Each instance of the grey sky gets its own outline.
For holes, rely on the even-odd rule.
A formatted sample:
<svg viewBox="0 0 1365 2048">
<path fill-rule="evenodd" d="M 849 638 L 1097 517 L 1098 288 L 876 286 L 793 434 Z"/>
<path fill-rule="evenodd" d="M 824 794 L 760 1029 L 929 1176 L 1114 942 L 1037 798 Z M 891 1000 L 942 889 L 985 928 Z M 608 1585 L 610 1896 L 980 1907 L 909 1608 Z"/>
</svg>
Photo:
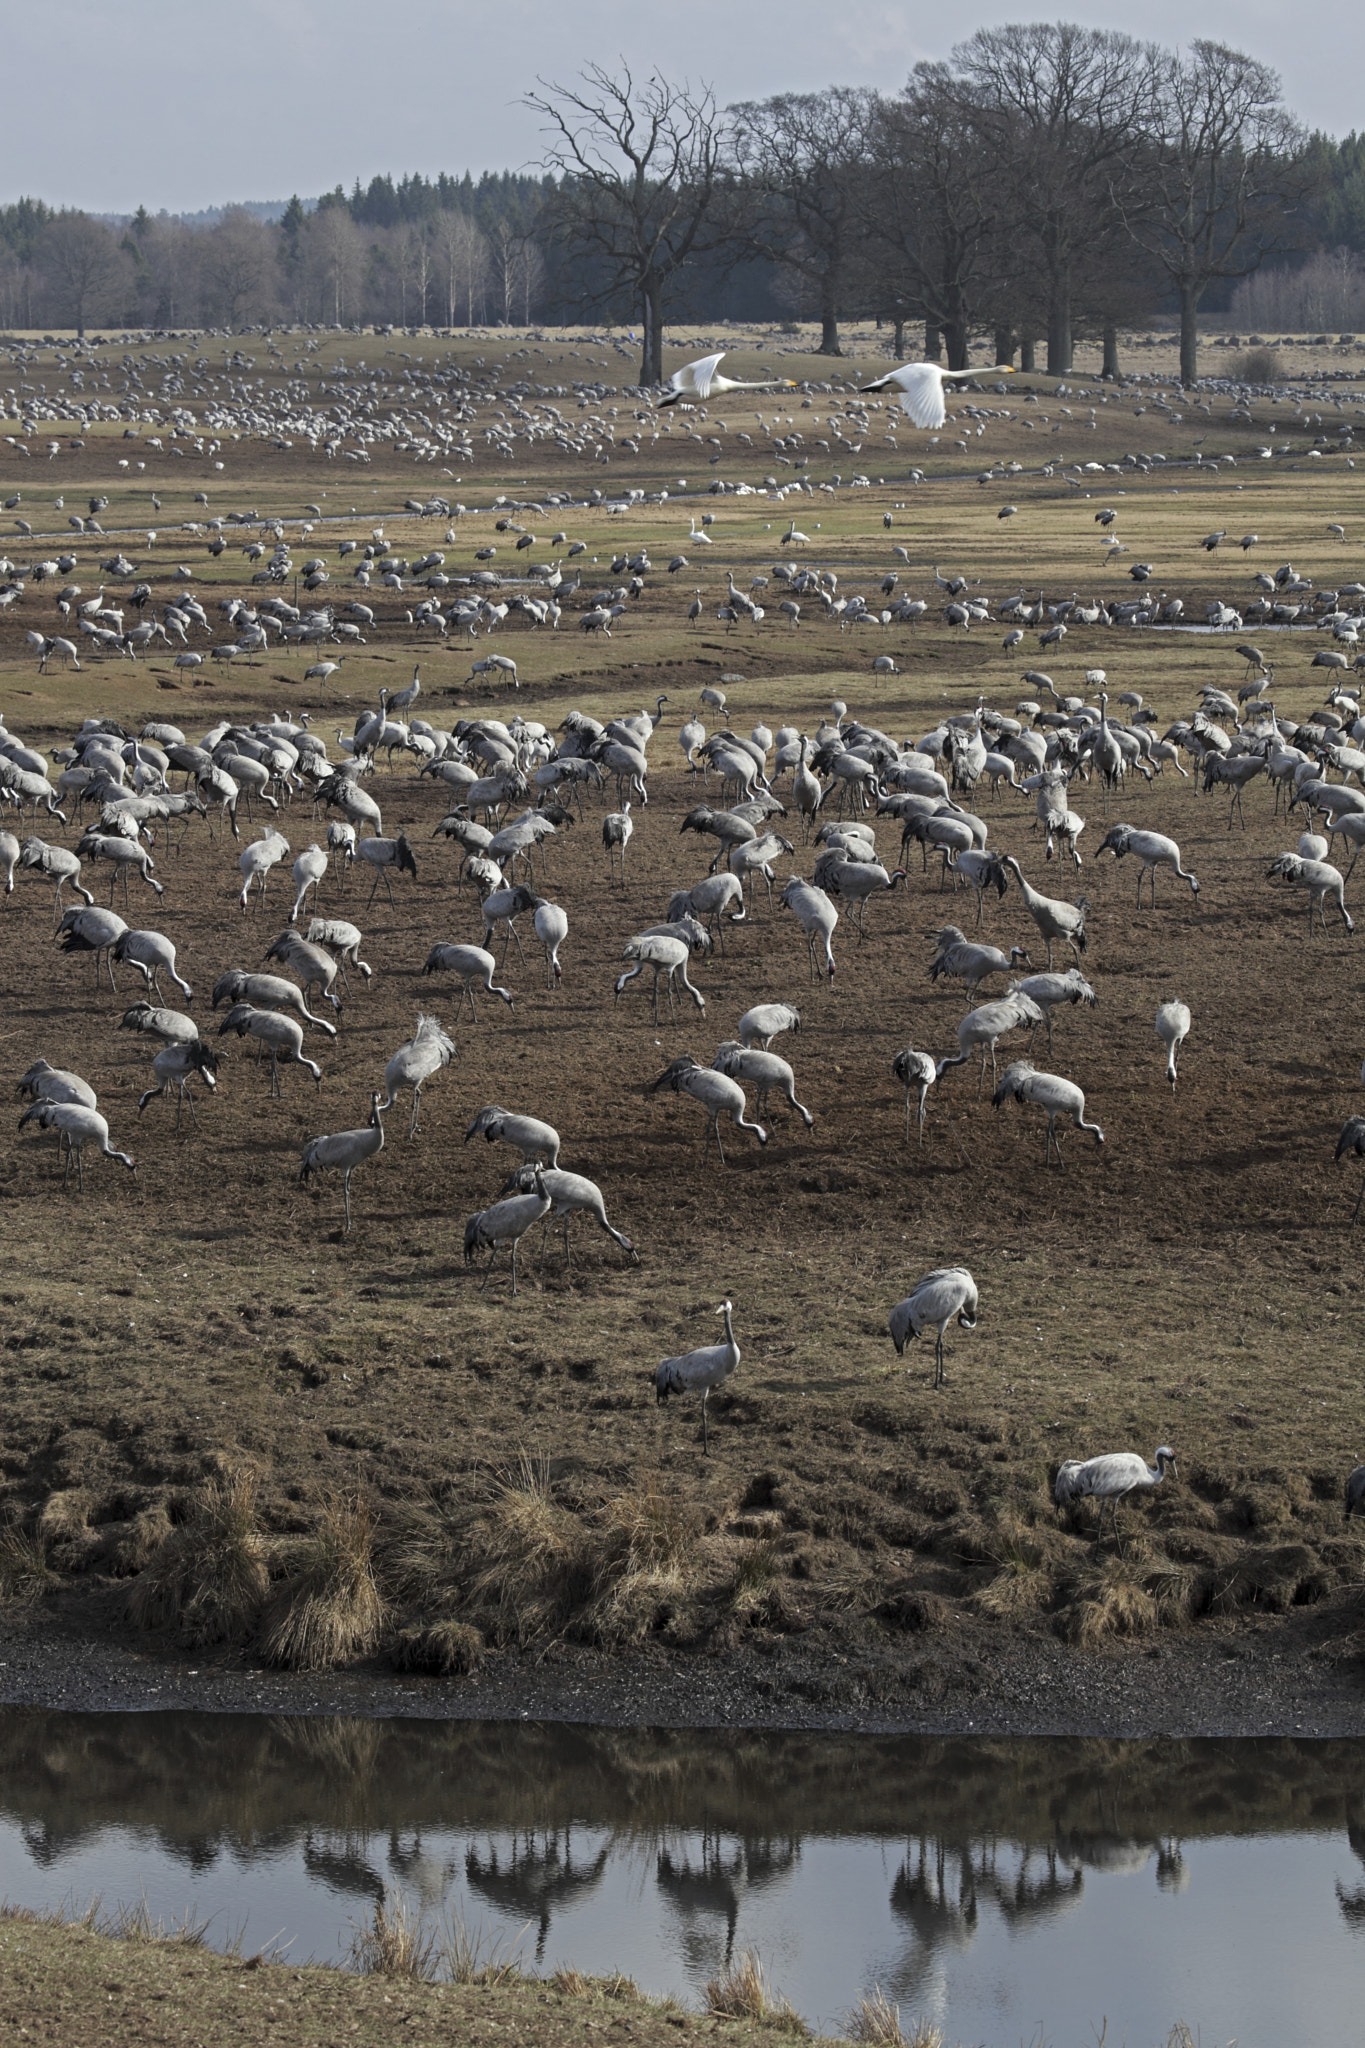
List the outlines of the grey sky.
<svg viewBox="0 0 1365 2048">
<path fill-rule="evenodd" d="M 97 211 L 192 210 L 226 201 L 307 195 L 380 172 L 504 169 L 534 165 L 541 148 L 535 117 L 517 103 L 537 76 L 568 79 L 590 58 L 712 83 L 723 102 L 840 82 L 894 88 L 919 58 L 942 58 L 978 25 L 1061 17 L 1175 44 L 1199 35 L 1231 44 L 1280 69 L 1289 105 L 1307 124 L 1342 135 L 1360 123 L 1358 81 L 1365 29 L 1351 0 L 1323 0 L 1287 34 L 1283 5 L 1262 0 L 1149 0 L 1139 20 L 1111 5 L 937 7 L 869 0 L 682 0 L 642 7 L 637 0 L 516 0 L 502 7 L 468 0 L 407 0 L 388 8 L 367 0 L 232 0 L 231 6 L 192 6 L 173 0 L 65 0 L 58 10 L 11 1 L 3 10 L 8 93 L 0 167 L 0 200 L 24 193 Z"/>
</svg>

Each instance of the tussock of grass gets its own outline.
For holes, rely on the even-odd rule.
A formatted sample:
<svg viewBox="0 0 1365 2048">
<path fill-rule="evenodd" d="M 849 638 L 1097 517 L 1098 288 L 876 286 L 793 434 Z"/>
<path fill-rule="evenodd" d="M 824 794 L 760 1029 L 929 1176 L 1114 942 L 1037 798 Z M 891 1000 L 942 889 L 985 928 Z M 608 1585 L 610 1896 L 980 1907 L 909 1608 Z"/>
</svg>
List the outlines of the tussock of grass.
<svg viewBox="0 0 1365 2048">
<path fill-rule="evenodd" d="M 132 1576 L 144 1571 L 174 1532 L 174 1526 L 163 1503 L 157 1502 L 140 1511 L 128 1522 L 120 1527 L 104 1545 L 103 1568 L 116 1576 Z"/>
<path fill-rule="evenodd" d="M 708 2012 L 717 2017 L 764 2022 L 794 2034 L 807 2035 L 810 2029 L 785 1999 L 780 1998 L 768 1987 L 760 1957 L 755 1951 L 746 1950 L 706 1984 L 704 1994 Z"/>
<path fill-rule="evenodd" d="M 209 1482 L 192 1498 L 185 1521 L 162 1542 L 135 1579 L 129 1592 L 129 1612 L 136 1625 L 148 1628 L 174 1626 L 196 1647 L 222 1641 L 243 1641 L 252 1631 L 270 1586 L 264 1542 L 256 1523 L 257 1478 L 253 1471 L 243 1467 L 229 1476 Z"/>
<path fill-rule="evenodd" d="M 348 1951 L 348 1964 L 360 1975 L 431 1983 L 438 1974 L 441 1952 L 440 1937 L 400 1894 L 390 1894 L 375 1907 L 369 1919 L 354 1930 Z"/>
<path fill-rule="evenodd" d="M 37 1600 L 59 1583 L 57 1575 L 48 1568 L 46 1547 L 41 1538 L 30 1536 L 16 1528 L 0 1529 L 0 1604 L 24 1605 Z"/>
<path fill-rule="evenodd" d="M 485 1644 L 482 1632 L 468 1624 L 452 1620 L 438 1620 L 406 1626 L 397 1630 L 388 1642 L 386 1653 L 389 1663 L 398 1671 L 444 1676 L 469 1675 L 478 1669 L 484 1658 Z"/>
<path fill-rule="evenodd" d="M 853 2042 L 870 2044 L 870 2048 L 942 2048 L 944 2037 L 941 2029 L 927 2021 L 917 2021 L 908 2037 L 902 2029 L 899 2008 L 887 2000 L 878 1986 L 870 1995 L 864 1994 L 846 2016 L 844 2022 L 846 2037 Z"/>
<path fill-rule="evenodd" d="M 1082 1648 L 1093 1648 L 1114 1637 L 1140 1637 L 1160 1627 L 1182 1627 L 1202 1603 L 1203 1574 L 1188 1566 L 1149 1554 L 1145 1546 L 1138 1546 L 1136 1554 L 1115 1555 L 1098 1562 L 1070 1583 L 1069 1596 L 1055 1620 L 1058 1632 Z"/>
<path fill-rule="evenodd" d="M 1007 1618 L 1035 1613 L 1050 1605 L 1055 1596 L 1059 1568 L 1066 1553 L 1065 1543 L 1055 1530 L 1044 1525 L 1031 1525 L 1009 1512 L 1000 1517 L 993 1559 L 998 1568 L 995 1577 L 976 1593 L 974 1603 L 979 1610 L 991 1615 Z"/>
<path fill-rule="evenodd" d="M 261 1632 L 261 1654 L 271 1662 L 294 1670 L 322 1670 L 370 1653 L 378 1646 L 386 1609 L 374 1573 L 375 1515 L 368 1501 L 358 1496 L 328 1501 L 296 1567 L 273 1598 Z"/>
<path fill-rule="evenodd" d="M 575 1968 L 557 1970 L 550 1979 L 552 1987 L 563 1996 L 577 1998 L 585 1998 L 591 1995 L 594 1988 L 593 1981 Z"/>
<path fill-rule="evenodd" d="M 699 1579 L 699 1554 L 704 1524 L 700 1510 L 652 1482 L 609 1499 L 588 1539 L 588 1559 L 592 1588 L 588 1605 L 575 1624 L 574 1633 L 604 1644 L 621 1644 L 640 1640 L 692 1590 Z"/>
</svg>

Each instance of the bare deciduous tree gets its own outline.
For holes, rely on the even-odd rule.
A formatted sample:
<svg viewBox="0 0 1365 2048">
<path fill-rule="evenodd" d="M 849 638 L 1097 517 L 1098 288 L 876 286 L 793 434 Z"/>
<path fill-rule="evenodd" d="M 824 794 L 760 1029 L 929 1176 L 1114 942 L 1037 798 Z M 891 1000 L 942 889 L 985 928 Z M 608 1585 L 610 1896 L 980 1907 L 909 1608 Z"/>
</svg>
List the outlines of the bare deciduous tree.
<svg viewBox="0 0 1365 2048">
<path fill-rule="evenodd" d="M 1074 301 L 1098 223 L 1113 204 L 1112 191 L 1127 176 L 1140 148 L 1150 102 L 1154 51 L 1117 32 L 1086 29 L 1063 23 L 981 29 L 953 54 L 990 142 L 1000 189 L 1011 196 L 1018 260 L 1033 259 L 1047 303 L 1048 370 L 1065 374 L 1072 366 Z"/>
<path fill-rule="evenodd" d="M 1212 280 L 1245 277 L 1292 234 L 1293 212 L 1311 184 L 1307 138 L 1282 105 L 1279 75 L 1255 60 L 1209 40 L 1197 40 L 1186 57 L 1166 52 L 1153 53 L 1147 133 L 1138 176 L 1115 183 L 1115 201 L 1131 237 L 1161 269 L 1180 300 L 1180 382 L 1192 384 L 1198 376 L 1197 315 L 1203 294 Z"/>
<path fill-rule="evenodd" d="M 732 107 L 734 164 L 741 183 L 735 224 L 739 238 L 750 250 L 803 279 L 821 319 L 821 354 L 841 355 L 838 325 L 857 256 L 857 190 L 865 163 L 873 95 L 865 90 L 835 87 L 820 93 L 784 95 Z"/>
<path fill-rule="evenodd" d="M 654 73 L 639 89 L 625 64 L 618 78 L 591 64 L 576 88 L 546 84 L 523 102 L 543 117 L 549 138 L 544 162 L 562 181 L 548 205 L 548 225 L 558 229 L 572 253 L 588 267 L 581 294 L 589 303 L 625 305 L 640 320 L 642 331 L 641 383 L 661 383 L 663 323 L 667 297 L 688 260 L 715 246 L 719 238 L 715 216 L 724 135 L 711 90 L 674 84 Z"/>
<path fill-rule="evenodd" d="M 123 260 L 109 229 L 80 211 L 63 211 L 50 220 L 44 231 L 40 246 L 40 265 L 56 304 L 72 320 L 80 337 L 84 335 L 86 323 L 97 303 L 113 293 L 123 278 Z"/>
</svg>

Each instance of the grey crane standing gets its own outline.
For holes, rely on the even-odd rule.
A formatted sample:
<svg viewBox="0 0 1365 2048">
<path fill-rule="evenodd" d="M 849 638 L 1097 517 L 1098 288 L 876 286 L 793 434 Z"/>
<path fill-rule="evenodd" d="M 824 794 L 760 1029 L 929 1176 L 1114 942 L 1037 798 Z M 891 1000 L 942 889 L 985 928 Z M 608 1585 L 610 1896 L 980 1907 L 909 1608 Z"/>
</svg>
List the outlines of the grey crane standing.
<svg viewBox="0 0 1365 2048">
<path fill-rule="evenodd" d="M 976 1328 L 979 1293 L 973 1277 L 965 1267 L 933 1270 L 920 1282 L 912 1294 L 892 1307 L 887 1326 L 897 1353 L 903 1357 L 907 1343 L 929 1328 L 937 1331 L 934 1386 L 936 1390 L 947 1384 L 944 1368 L 944 1335 L 954 1318 L 962 1329 Z"/>
<path fill-rule="evenodd" d="M 1109 1505 L 1111 1512 L 1111 1530 L 1117 1543 L 1116 1518 L 1118 1503 L 1135 1490 L 1149 1489 L 1159 1484 L 1169 1472 L 1172 1477 L 1178 1477 L 1174 1450 L 1164 1444 L 1156 1450 L 1152 1467 L 1136 1453 L 1105 1454 L 1085 1461 L 1066 1460 L 1059 1468 L 1054 1487 L 1054 1498 L 1059 1507 L 1083 1497 L 1095 1497 L 1100 1501 L 1095 1543 L 1101 1540 L 1105 1505 Z"/>
<path fill-rule="evenodd" d="M 733 1302 L 727 1297 L 714 1312 L 724 1318 L 725 1334 L 723 1343 L 696 1349 L 661 1361 L 655 1372 L 656 1403 L 663 1406 L 672 1395 L 702 1393 L 703 1455 L 709 1455 L 708 1405 L 710 1392 L 733 1374 L 741 1361 L 741 1352 L 733 1334 Z"/>
<path fill-rule="evenodd" d="M 414 1034 L 390 1059 L 385 1069 L 385 1098 L 381 1106 L 385 1112 L 392 1110 L 397 1104 L 399 1088 L 410 1087 L 412 1091 L 412 1108 L 409 1133 L 410 1139 L 417 1134 L 422 1089 L 426 1081 L 448 1064 L 456 1049 L 454 1040 L 434 1017 L 419 1013 Z"/>
<path fill-rule="evenodd" d="M 369 1123 L 366 1128 L 312 1138 L 302 1149 L 299 1183 L 306 1185 L 316 1172 L 340 1169 L 343 1177 L 344 1215 L 344 1233 L 349 1233 L 351 1226 L 349 1191 L 352 1176 L 358 1165 L 377 1155 L 384 1145 L 381 1098 L 377 1091 L 371 1093 L 371 1111 Z"/>
<path fill-rule="evenodd" d="M 479 1292 L 486 1288 L 498 1250 L 504 1244 L 511 1245 L 512 1296 L 517 1294 L 517 1251 L 520 1240 L 535 1222 L 548 1217 L 552 1204 L 541 1167 L 532 1167 L 533 1186 L 531 1191 L 498 1202 L 470 1216 L 466 1224 L 464 1239 L 464 1263 L 471 1266 L 479 1251 L 488 1247 L 492 1253 Z"/>
<path fill-rule="evenodd" d="M 907 1047 L 895 1056 L 891 1067 L 895 1077 L 902 1082 L 905 1090 L 905 1132 L 907 1143 L 909 1138 L 912 1090 L 918 1088 L 917 1120 L 919 1133 L 919 1144 L 923 1145 L 927 1094 L 939 1075 L 935 1061 L 929 1053 Z"/>
</svg>

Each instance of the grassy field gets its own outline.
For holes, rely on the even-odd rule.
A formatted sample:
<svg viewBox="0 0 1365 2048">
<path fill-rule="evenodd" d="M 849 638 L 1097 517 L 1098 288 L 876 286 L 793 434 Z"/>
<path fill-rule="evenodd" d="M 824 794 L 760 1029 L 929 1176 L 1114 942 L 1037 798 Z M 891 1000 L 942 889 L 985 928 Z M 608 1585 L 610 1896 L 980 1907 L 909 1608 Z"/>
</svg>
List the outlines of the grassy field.
<svg viewBox="0 0 1365 2048">
<path fill-rule="evenodd" d="M 535 502 L 533 562 L 582 540 L 583 595 L 612 582 L 611 556 L 647 545 L 657 568 L 610 640 L 510 623 L 490 644 L 518 661 L 518 693 L 467 676 L 487 645 L 423 640 L 404 619 L 411 593 L 368 592 L 380 623 L 324 687 L 285 649 L 190 680 L 162 657 L 37 675 L 23 633 L 58 624 L 40 585 L 0 617 L 0 712 L 17 739 L 53 749 L 87 716 L 173 720 L 193 739 L 213 720 L 307 711 L 328 739 L 420 663 L 427 717 L 621 715 L 668 693 L 623 891 L 608 884 L 598 798 L 555 842 L 537 886 L 569 912 L 563 988 L 550 993 L 536 953 L 506 963 L 517 1003 L 455 1024 L 455 991 L 420 972 L 433 942 L 480 936 L 431 781 L 382 764 L 367 786 L 418 850 L 394 907 L 328 875 L 321 904 L 361 923 L 375 979 L 348 1000 L 336 1042 L 309 1033 L 323 1087 L 288 1069 L 280 1102 L 233 1039 L 216 1097 L 179 1136 L 165 1101 L 136 1116 L 154 1045 L 114 1027 L 136 988 L 95 991 L 89 962 L 56 949 L 47 891 L 24 878 L 1 915 L 6 1065 L 15 1080 L 38 1055 L 85 1074 L 138 1173 L 87 1159 L 85 1196 L 62 1192 L 50 1139 L 14 1138 L 0 1155 L 10 1252 L 1 1308 L 3 1575 L 15 1598 L 94 1578 L 116 1602 L 143 1571 L 238 1573 L 229 1637 L 245 1643 L 318 1592 L 344 1618 L 336 1653 L 463 1667 L 513 1641 L 656 1642 L 678 1652 L 797 1637 L 907 1656 L 926 1628 L 1048 1626 L 1082 1645 L 1325 1599 L 1341 1604 L 1360 1581 L 1360 1542 L 1341 1522 L 1341 1484 L 1363 1442 L 1353 1207 L 1358 1178 L 1331 1165 L 1337 1128 L 1359 1105 L 1359 939 L 1309 933 L 1303 898 L 1272 889 L 1265 869 L 1297 836 L 1253 783 L 1243 828 L 1175 772 L 1125 789 L 1105 818 L 1097 785 L 1077 785 L 1084 868 L 1046 868 L 1025 799 L 975 800 L 1036 887 L 1093 903 L 1086 967 L 1099 1007 L 1058 1015 L 1050 1067 L 1080 1082 L 1107 1143 L 1072 1137 L 1065 1171 L 1045 1166 L 1038 1115 L 980 1099 L 970 1066 L 932 1090 L 924 1149 L 905 1143 L 898 1049 L 952 1050 L 962 998 L 926 978 L 936 930 L 975 911 L 911 858 L 906 886 L 869 907 L 865 943 L 841 920 L 834 987 L 810 987 L 800 928 L 765 903 L 692 973 L 708 1005 L 656 1030 L 641 983 L 611 1005 L 622 943 L 703 872 L 713 846 L 677 830 L 699 791 L 675 744 L 680 718 L 723 676 L 734 726 L 816 726 L 833 699 L 903 741 L 978 700 L 1012 711 L 1033 662 L 1081 696 L 1093 665 L 1171 718 L 1245 674 L 1229 638 L 1078 628 L 1048 654 L 942 624 L 935 566 L 987 594 L 1128 594 L 1137 561 L 1194 616 L 1288 560 L 1320 587 L 1359 576 L 1363 477 L 1337 448 L 1355 406 L 1256 403 L 1249 420 L 1078 379 L 966 395 L 936 444 L 888 414 L 856 428 L 837 394 L 782 394 L 805 438 L 811 483 L 866 473 L 870 487 L 790 498 L 694 496 L 710 482 L 775 476 L 773 395 L 732 393 L 708 418 L 656 416 L 605 465 L 542 441 L 499 457 L 479 437 L 519 378 L 550 389 L 633 377 L 634 359 L 606 343 L 343 337 L 316 352 L 310 404 L 334 389 L 338 356 L 386 368 L 378 415 L 410 405 L 396 379 L 452 357 L 501 377 L 473 400 L 473 460 L 456 468 L 377 443 L 363 467 L 248 438 L 153 450 L 110 421 L 49 462 L 45 427 L 0 454 L 0 479 L 38 535 L 99 494 L 107 538 L 73 541 L 86 592 L 117 542 L 165 600 L 181 562 L 206 606 L 253 590 L 236 528 L 217 560 L 183 523 L 232 510 L 320 523 L 290 538 L 347 589 L 337 543 L 380 527 L 403 555 L 441 548 L 448 576 L 517 559 L 492 510 L 421 522 L 401 511 L 408 495 Z M 579 1223 L 572 1270 L 529 1240 L 522 1293 L 462 1266 L 463 1219 L 495 1198 L 515 1156 L 462 1137 L 490 1101 L 549 1119 L 641 1252 L 638 1269 Z M 709 1061 L 752 1002 L 796 1001 L 803 1028 L 781 1044 L 816 1129 L 776 1119 L 767 1148 L 732 1130 L 724 1170 L 703 1158 L 697 1106 L 645 1088 L 680 1051 Z M 210 985 L 224 967 L 256 968 L 287 915 L 286 881 L 244 919 L 234 843 L 199 828 L 154 856 L 167 893 L 125 913 L 175 939 L 206 1037 Z M 420 1136 L 394 1111 L 383 1155 L 356 1175 L 350 1238 L 342 1239 L 340 1187 L 299 1188 L 296 1159 L 308 1136 L 353 1127 L 420 1009 L 454 1027 L 460 1056 L 426 1088 Z M 804 560 L 872 598 L 886 572 L 932 605 L 922 626 L 847 633 L 811 617 L 728 632 L 713 618 L 726 578 L 769 574 L 794 515 Z M 1180 1474 L 1129 1515 L 1127 1553 L 1095 1556 L 1089 1510 L 1059 1523 L 1049 1485 L 1060 1458 L 1173 1444 Z M 980 1283 L 980 1327 L 950 1338 L 947 1391 L 932 1393 L 929 1347 L 895 1359 L 885 1315 L 931 1266 L 959 1263 Z M 694 1406 L 654 1405 L 657 1360 L 713 1338 L 720 1296 L 731 1295 L 744 1364 L 713 1405 L 709 1459 Z M 1162 875 L 1155 910 L 1134 910 L 1135 872 L 1093 854 L 1117 816 L 1174 835 L 1203 885 L 1198 900 Z M 1279 711 L 1304 718 L 1332 680 L 1308 666 L 1317 636 L 1273 638 Z M 861 381 L 880 364 L 784 356 L 781 337 L 737 356 L 739 373 Z M 1173 1098 L 1152 1024 L 1158 1001 L 1178 993 L 1195 1016 Z M 987 940 L 1044 952 L 1015 890 L 987 911 Z M 239 342 L 268 391 L 295 368 L 293 340 Z M 199 384 L 174 400 L 207 418 L 226 398 L 220 339 Z M 543 505 L 593 489 L 674 493 L 665 503 Z M 298 800 L 280 823 L 296 853 L 323 829 Z M 1096 512 L 1110 506 L 1127 553 L 1107 563 Z M 1076 471 L 1135 452 L 1182 467 Z M 50 349 L 22 367 L 30 386 L 57 381 Z M 783 872 L 810 872 L 798 819 Z M 1259 460 L 1271 425 L 1296 453 Z M 900 858 L 893 820 L 880 823 L 883 858 Z"/>
</svg>

